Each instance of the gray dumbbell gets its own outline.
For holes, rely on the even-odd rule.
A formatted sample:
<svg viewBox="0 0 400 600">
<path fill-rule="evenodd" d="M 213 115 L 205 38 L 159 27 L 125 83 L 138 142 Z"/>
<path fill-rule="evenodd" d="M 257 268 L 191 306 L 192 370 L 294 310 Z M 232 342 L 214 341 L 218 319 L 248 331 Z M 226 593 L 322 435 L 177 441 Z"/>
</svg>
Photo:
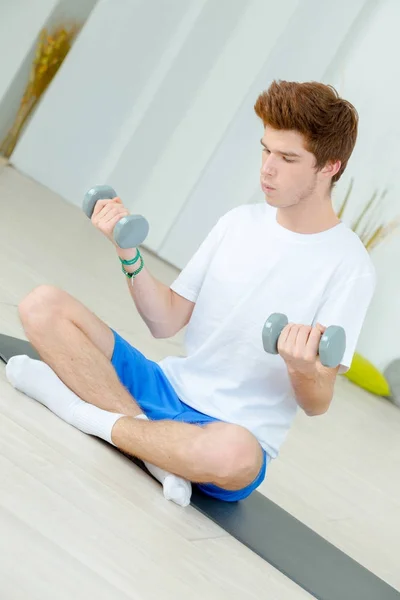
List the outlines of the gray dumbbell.
<svg viewBox="0 0 400 600">
<path fill-rule="evenodd" d="M 134 248 L 142 244 L 148 235 L 149 227 L 148 221 L 142 216 L 138 215 L 130 215 L 121 218 L 115 226 L 113 232 L 113 237 L 117 245 L 123 249 Z M 83 210 L 90 219 L 92 216 L 96 202 L 101 199 L 111 199 L 117 196 L 116 192 L 112 187 L 105 185 L 100 185 L 92 188 L 85 194 L 83 202 Z"/>
<path fill-rule="evenodd" d="M 346 346 L 346 337 L 344 329 L 339 326 L 328 326 L 321 338 L 318 352 L 322 364 L 327 367 L 337 367 L 340 363 L 344 354 Z M 277 346 L 279 337 L 283 329 L 288 323 L 288 319 L 286 315 L 279 313 L 272 313 L 265 323 L 262 332 L 262 338 L 264 350 L 268 353 L 277 354 L 278 352 Z"/>
</svg>

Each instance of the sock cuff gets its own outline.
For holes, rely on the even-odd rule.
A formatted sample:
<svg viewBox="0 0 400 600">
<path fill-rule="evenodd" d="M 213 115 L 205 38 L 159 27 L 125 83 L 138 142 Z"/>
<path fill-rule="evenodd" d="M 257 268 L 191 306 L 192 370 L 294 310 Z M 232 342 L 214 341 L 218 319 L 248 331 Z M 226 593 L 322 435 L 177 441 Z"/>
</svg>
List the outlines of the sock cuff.
<svg viewBox="0 0 400 600">
<path fill-rule="evenodd" d="M 115 446 L 111 438 L 113 428 L 117 420 L 127 415 L 109 412 L 87 403 L 83 403 L 75 409 L 71 424 L 73 425 L 82 431 L 101 438 L 114 446 Z"/>
</svg>

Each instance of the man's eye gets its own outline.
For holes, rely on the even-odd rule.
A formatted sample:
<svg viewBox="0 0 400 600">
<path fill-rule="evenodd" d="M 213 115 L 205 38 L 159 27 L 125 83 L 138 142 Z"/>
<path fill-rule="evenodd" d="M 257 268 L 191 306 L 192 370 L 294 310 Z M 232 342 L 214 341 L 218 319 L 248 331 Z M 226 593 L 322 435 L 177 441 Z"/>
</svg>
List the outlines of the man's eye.
<svg viewBox="0 0 400 600">
<path fill-rule="evenodd" d="M 288 163 L 293 163 L 294 161 L 289 159 L 285 157 L 283 157 L 283 160 Z"/>
</svg>

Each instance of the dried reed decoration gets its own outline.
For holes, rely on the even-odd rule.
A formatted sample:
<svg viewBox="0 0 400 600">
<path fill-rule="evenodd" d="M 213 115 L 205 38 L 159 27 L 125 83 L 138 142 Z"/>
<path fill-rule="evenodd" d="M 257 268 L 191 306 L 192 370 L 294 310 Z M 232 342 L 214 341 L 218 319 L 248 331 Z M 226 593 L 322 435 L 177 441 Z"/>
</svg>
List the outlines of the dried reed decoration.
<svg viewBox="0 0 400 600">
<path fill-rule="evenodd" d="M 387 190 L 384 190 L 378 198 L 378 192 L 374 191 L 370 199 L 362 209 L 351 225 L 352 229 L 359 237 L 368 251 L 372 250 L 398 228 L 400 224 L 400 218 L 393 219 L 389 223 L 385 224 L 381 222 L 382 208 L 384 200 L 387 194 Z M 343 214 L 348 203 L 353 186 L 354 180 L 351 179 L 347 192 L 337 214 L 338 218 L 342 218 Z"/>
<path fill-rule="evenodd" d="M 62 25 L 56 27 L 50 34 L 46 28 L 41 31 L 39 35 L 35 53 L 35 57 L 30 71 L 29 80 L 22 98 L 20 104 L 16 117 L 12 126 L 0 145 L 0 154 L 7 158 L 11 156 L 24 126 L 30 116 L 67 55 L 80 28 L 78 24 L 73 24 L 68 27 Z"/>
</svg>

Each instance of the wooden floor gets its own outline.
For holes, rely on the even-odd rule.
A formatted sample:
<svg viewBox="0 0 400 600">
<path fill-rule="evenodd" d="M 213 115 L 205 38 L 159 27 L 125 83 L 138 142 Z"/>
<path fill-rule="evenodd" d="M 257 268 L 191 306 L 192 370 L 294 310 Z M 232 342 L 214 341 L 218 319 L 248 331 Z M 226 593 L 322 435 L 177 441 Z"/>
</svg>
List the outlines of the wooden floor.
<svg viewBox="0 0 400 600">
<path fill-rule="evenodd" d="M 108 444 L 77 431 L 54 416 L 50 411 L 14 390 L 5 379 L 4 366 L 0 366 L 0 600 L 66 600 L 179 599 L 184 598 L 298 600 L 312 597 L 191 507 L 183 509 L 163 499 L 160 486 Z M 400 409 L 363 391 L 342 378 L 338 381 L 333 405 L 326 416 L 309 418 L 300 413 L 278 460 L 274 461 L 260 491 L 396 588 L 400 590 Z M 0 333 L 24 336 L 17 314 L 17 303 L 36 285 L 46 283 L 62 287 L 80 300 L 152 359 L 182 352 L 182 335 L 170 340 L 155 340 L 149 335 L 130 298 L 112 246 L 91 225 L 81 211 L 9 167 L 0 165 Z M 177 271 L 145 252 L 146 264 L 155 276 L 169 284 Z"/>
</svg>

